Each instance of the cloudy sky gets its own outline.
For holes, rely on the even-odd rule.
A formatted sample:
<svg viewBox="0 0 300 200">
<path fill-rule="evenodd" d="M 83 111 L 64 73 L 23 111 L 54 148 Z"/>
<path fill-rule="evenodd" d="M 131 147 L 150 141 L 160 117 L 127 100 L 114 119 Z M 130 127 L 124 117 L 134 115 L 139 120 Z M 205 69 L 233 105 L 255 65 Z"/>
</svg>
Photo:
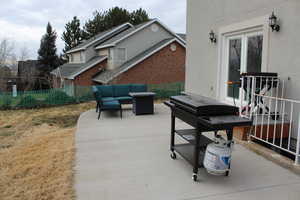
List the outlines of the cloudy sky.
<svg viewBox="0 0 300 200">
<path fill-rule="evenodd" d="M 185 21 L 186 15 L 186 0 L 174 0 L 170 1 L 162 0 L 147 0 L 145 1 L 137 0 L 56 0 L 46 1 L 42 0 L 10 0 L 0 6 L 0 39 L 6 38 L 14 41 L 16 54 L 20 51 L 19 49 L 25 46 L 30 50 L 30 57 L 35 60 L 41 37 L 45 32 L 45 28 L 48 21 L 50 21 L 52 25 L 56 30 L 58 34 L 57 46 L 60 53 L 64 45 L 60 38 L 66 23 L 71 20 L 73 16 L 78 16 L 83 24 L 87 19 L 92 17 L 92 14 L 96 9 L 102 11 L 115 6 L 123 7 L 131 11 L 141 7 L 145 9 L 149 14 L 151 18 L 158 18 L 165 24 L 176 32 L 185 33 L 186 29 L 186 25 Z"/>
</svg>

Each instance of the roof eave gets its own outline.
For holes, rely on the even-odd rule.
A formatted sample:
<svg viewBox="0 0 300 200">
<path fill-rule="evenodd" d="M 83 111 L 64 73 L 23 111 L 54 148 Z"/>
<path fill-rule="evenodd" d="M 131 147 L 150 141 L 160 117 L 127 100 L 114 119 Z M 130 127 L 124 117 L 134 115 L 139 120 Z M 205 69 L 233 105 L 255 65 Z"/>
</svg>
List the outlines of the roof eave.
<svg viewBox="0 0 300 200">
<path fill-rule="evenodd" d="M 102 84 L 106 84 L 110 81 L 107 81 L 107 82 L 95 79 L 92 80 L 95 82 L 97 82 Z"/>
<path fill-rule="evenodd" d="M 115 44 L 109 44 L 107 45 L 99 46 L 94 49 L 98 50 L 103 49 L 105 48 L 108 48 L 116 46 Z"/>
<path fill-rule="evenodd" d="M 106 56 L 104 57 L 98 61 L 97 61 L 93 63 L 87 67 L 72 75 L 67 77 L 68 79 L 73 80 L 79 75 L 89 69 L 97 64 L 98 64 L 102 62 L 109 57 Z"/>
<path fill-rule="evenodd" d="M 90 46 L 95 42 L 102 39 L 108 35 L 112 34 L 111 33 L 121 29 L 122 28 L 128 25 L 128 26 L 133 27 L 135 27 L 130 23 L 128 22 L 124 24 L 119 27 L 115 30 L 113 30 L 104 35 L 103 36 L 96 39 L 87 44 L 82 47 L 81 48 L 72 50 L 72 49 L 67 52 L 66 53 L 66 54 L 71 53 L 77 52 L 83 50 L 84 50 L 88 47 Z"/>
<path fill-rule="evenodd" d="M 79 51 L 83 51 L 87 49 L 85 48 L 82 47 L 82 48 L 75 49 L 67 51 L 66 54 L 74 53 Z"/>
</svg>

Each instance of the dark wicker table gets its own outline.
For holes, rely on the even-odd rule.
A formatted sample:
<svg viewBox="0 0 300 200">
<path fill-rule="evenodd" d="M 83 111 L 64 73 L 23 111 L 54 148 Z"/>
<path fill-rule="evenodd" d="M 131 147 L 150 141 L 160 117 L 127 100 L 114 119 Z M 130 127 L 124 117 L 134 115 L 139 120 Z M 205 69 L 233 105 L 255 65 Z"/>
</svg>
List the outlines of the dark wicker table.
<svg viewBox="0 0 300 200">
<path fill-rule="evenodd" d="M 133 97 L 133 113 L 135 113 L 135 115 L 149 114 L 153 114 L 154 112 L 154 97 L 156 94 L 152 92 L 137 92 L 135 93 L 129 93 L 130 96 Z"/>
</svg>

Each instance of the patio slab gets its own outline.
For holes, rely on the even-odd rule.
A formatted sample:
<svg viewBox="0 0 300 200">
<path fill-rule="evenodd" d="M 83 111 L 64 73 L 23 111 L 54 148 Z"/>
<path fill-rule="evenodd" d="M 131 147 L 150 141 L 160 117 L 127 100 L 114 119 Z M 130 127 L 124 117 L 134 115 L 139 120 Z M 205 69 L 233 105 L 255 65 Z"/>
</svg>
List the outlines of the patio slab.
<svg viewBox="0 0 300 200">
<path fill-rule="evenodd" d="M 199 172 L 199 183 L 192 182 L 192 167 L 179 156 L 177 160 L 171 160 L 169 149 L 170 127 L 170 110 L 162 104 L 156 104 L 155 109 L 155 115 L 135 116 L 129 108 L 124 111 L 123 119 L 119 118 L 118 113 L 103 113 L 99 122 L 94 109 L 82 114 L 79 120 L 76 136 L 76 162 L 75 187 L 78 200 L 114 200 L 118 199 L 127 200 L 189 200 L 242 199 L 281 199 L 299 200 L 300 194 L 300 177 L 239 145 L 235 145 L 235 149 L 233 153 L 232 170 L 229 177 L 209 175 L 203 168 Z M 177 126 L 181 128 L 190 128 L 184 123 L 178 120 Z"/>
</svg>

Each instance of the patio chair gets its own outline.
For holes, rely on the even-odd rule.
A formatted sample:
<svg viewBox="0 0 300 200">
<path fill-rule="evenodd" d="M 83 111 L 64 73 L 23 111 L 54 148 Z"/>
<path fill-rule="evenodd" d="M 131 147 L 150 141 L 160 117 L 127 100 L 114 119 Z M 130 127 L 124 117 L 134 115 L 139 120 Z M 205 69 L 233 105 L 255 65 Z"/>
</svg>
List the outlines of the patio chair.
<svg viewBox="0 0 300 200">
<path fill-rule="evenodd" d="M 119 101 L 114 99 L 107 101 L 103 101 L 102 98 L 100 91 L 96 88 L 98 87 L 93 86 L 92 88 L 93 92 L 96 102 L 96 112 L 99 112 L 98 117 L 98 121 L 100 118 L 102 110 L 103 111 L 120 111 L 120 116 L 122 119 L 122 107 Z"/>
<path fill-rule="evenodd" d="M 98 121 L 100 118 L 102 110 L 103 111 L 117 111 L 119 110 L 120 112 L 120 116 L 122 120 L 122 107 L 119 101 L 117 100 L 108 101 L 104 101 L 100 100 L 98 106 L 98 113 L 99 111 L 98 117 Z"/>
</svg>

